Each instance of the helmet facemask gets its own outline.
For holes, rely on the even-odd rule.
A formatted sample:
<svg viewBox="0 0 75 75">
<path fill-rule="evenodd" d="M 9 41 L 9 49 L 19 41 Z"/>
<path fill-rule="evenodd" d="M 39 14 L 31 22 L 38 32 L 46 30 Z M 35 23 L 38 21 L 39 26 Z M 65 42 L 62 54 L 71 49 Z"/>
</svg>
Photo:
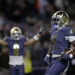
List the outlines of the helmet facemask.
<svg viewBox="0 0 75 75">
<path fill-rule="evenodd" d="M 59 19 L 57 18 L 52 18 L 51 21 L 51 29 L 57 28 L 55 29 L 59 28 Z"/>
</svg>

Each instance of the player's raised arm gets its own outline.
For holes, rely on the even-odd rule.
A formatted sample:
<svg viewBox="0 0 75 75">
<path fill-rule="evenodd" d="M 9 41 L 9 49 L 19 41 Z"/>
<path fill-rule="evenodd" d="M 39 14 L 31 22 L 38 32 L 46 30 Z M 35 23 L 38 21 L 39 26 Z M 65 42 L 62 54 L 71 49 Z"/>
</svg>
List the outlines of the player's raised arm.
<svg viewBox="0 0 75 75">
<path fill-rule="evenodd" d="M 39 31 L 40 32 L 36 34 L 33 38 L 28 40 L 28 41 L 23 44 L 25 45 L 30 45 L 36 42 L 37 41 L 38 41 L 42 34 L 43 28 L 42 26 Z"/>
<path fill-rule="evenodd" d="M 0 40 L 0 44 L 4 45 L 8 45 L 9 44 L 5 41 L 1 39 Z"/>
<path fill-rule="evenodd" d="M 34 43 L 39 40 L 39 38 L 42 36 L 40 34 L 36 34 L 33 38 L 28 40 L 28 41 L 23 44 L 26 45 L 30 45 Z"/>
</svg>

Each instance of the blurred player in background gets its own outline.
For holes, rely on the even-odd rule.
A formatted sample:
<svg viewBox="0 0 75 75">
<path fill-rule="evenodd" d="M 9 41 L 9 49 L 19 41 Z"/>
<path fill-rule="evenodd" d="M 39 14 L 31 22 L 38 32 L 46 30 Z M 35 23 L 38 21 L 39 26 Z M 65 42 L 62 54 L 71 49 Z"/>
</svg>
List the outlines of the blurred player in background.
<svg viewBox="0 0 75 75">
<path fill-rule="evenodd" d="M 24 57 L 24 71 L 25 75 L 32 75 L 32 65 L 31 56 L 29 51 L 28 48 L 25 52 Z"/>
<path fill-rule="evenodd" d="M 68 60 L 71 58 L 73 58 L 73 56 L 75 53 L 75 32 L 72 30 L 73 29 L 68 26 L 69 18 L 68 14 L 66 12 L 62 11 L 56 11 L 58 12 L 54 13 L 51 19 L 51 47 L 48 53 L 45 58 L 45 60 L 49 65 L 46 71 L 46 75 L 58 75 L 67 68 L 68 64 Z"/>
<path fill-rule="evenodd" d="M 9 65 L 10 69 L 10 75 L 24 75 L 24 67 L 23 54 L 23 50 L 24 46 L 30 45 L 37 41 L 38 39 L 39 41 L 40 34 L 41 33 L 39 33 L 32 38 L 33 39 L 27 40 L 26 41 L 26 37 L 23 36 L 22 33 L 21 29 L 18 27 L 13 27 L 10 31 L 10 37 L 6 37 L 4 40 L 0 39 L 0 44 L 4 45 L 8 45 L 9 53 L 9 63 L 10 67 Z"/>
</svg>

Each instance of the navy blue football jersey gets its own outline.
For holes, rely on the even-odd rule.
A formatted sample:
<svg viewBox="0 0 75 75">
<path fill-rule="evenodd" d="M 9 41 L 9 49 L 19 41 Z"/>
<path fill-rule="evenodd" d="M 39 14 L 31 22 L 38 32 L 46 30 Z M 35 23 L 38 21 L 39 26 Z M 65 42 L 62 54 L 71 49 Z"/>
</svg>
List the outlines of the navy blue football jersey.
<svg viewBox="0 0 75 75">
<path fill-rule="evenodd" d="M 12 40 L 11 38 L 7 37 L 6 36 L 5 40 L 8 44 L 9 55 L 19 56 L 24 54 L 23 53 L 24 43 L 27 41 L 25 37 L 23 37 L 19 40 L 15 41 L 17 40 Z"/>
<path fill-rule="evenodd" d="M 75 35 L 72 31 L 73 30 L 69 27 L 61 27 L 63 28 L 59 28 L 58 30 L 53 30 L 52 29 L 51 34 L 52 48 L 52 53 L 55 54 L 60 54 L 60 53 L 68 48 L 70 48 L 70 44 L 69 40 L 66 40 L 65 37 L 67 36 L 71 36 Z"/>
</svg>

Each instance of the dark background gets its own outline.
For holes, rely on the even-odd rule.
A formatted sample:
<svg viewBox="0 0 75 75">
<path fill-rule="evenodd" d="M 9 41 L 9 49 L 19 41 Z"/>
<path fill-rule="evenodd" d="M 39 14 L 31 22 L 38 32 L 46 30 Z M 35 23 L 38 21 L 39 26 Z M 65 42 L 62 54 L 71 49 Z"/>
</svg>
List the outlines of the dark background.
<svg viewBox="0 0 75 75">
<path fill-rule="evenodd" d="M 32 63 L 34 65 L 32 66 L 33 70 L 32 75 L 44 75 L 45 70 L 47 65 L 48 64 L 44 63 L 44 58 L 46 54 L 47 53 L 50 46 L 50 36 L 49 32 L 50 28 L 50 23 L 51 17 L 53 14 L 55 12 L 59 10 L 63 10 L 67 12 L 69 14 L 70 18 L 69 26 L 70 24 L 74 29 L 75 27 L 75 0 L 0 0 L 0 38 L 2 39 L 7 36 L 10 36 L 10 30 L 13 26 L 17 26 L 21 28 L 23 32 L 23 33 L 26 37 L 31 38 L 38 32 L 40 26 L 43 25 L 46 29 L 43 33 L 43 35 L 40 40 L 41 41 L 39 41 L 35 44 L 30 47 L 28 47 L 30 51 Z M 9 69 L 8 60 L 9 62 L 8 58 L 7 49 L 8 51 L 7 47 L 0 45 L 0 68 L 4 68 Z M 66 75 L 75 75 L 75 59 L 72 59 L 70 62 L 70 68 L 68 70 Z M 5 53 L 3 54 L 2 55 L 2 51 L 3 49 Z M 65 75 L 64 73 L 63 75 Z"/>
</svg>

